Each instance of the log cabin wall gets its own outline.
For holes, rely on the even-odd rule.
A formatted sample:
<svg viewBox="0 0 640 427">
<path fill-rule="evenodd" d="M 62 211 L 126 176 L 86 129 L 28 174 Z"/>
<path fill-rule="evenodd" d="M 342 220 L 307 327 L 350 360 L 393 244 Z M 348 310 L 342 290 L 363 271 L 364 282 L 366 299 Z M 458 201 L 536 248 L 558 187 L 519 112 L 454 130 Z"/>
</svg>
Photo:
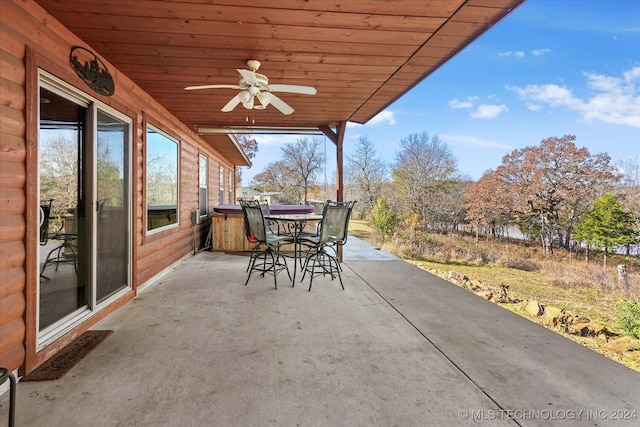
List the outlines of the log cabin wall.
<svg viewBox="0 0 640 427">
<path fill-rule="evenodd" d="M 104 97 L 93 92 L 76 75 L 69 64 L 69 54 L 72 46 L 81 46 L 100 54 L 74 35 L 31 0 L 22 1 L 2 0 L 0 19 L 0 118 L 0 366 L 13 370 L 21 367 L 21 375 L 30 372 L 83 332 L 134 296 L 137 288 L 193 250 L 190 211 L 198 208 L 198 156 L 201 152 L 209 160 L 209 208 L 218 205 L 218 165 L 222 165 L 226 171 L 233 171 L 233 165 L 113 66 L 105 61 L 114 79 L 116 90 L 112 97 Z M 37 209 L 39 205 L 37 155 L 37 117 L 38 68 L 43 69 L 88 95 L 132 118 L 131 175 L 131 222 L 132 290 L 111 305 L 93 314 L 80 324 L 76 324 L 62 336 L 44 349 L 37 351 L 36 344 L 37 255 L 38 251 Z M 156 126 L 180 142 L 179 226 L 153 234 L 146 234 L 145 171 L 145 137 L 147 123 Z M 207 221 L 200 227 L 209 227 Z"/>
</svg>

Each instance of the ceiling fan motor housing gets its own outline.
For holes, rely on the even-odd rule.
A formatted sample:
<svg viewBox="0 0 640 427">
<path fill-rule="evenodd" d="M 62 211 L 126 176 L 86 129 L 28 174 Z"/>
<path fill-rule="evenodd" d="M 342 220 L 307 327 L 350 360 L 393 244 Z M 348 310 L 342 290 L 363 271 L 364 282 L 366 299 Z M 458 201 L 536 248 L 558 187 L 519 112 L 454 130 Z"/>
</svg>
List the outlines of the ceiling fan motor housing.
<svg viewBox="0 0 640 427">
<path fill-rule="evenodd" d="M 265 75 L 254 73 L 256 79 L 252 82 L 249 82 L 243 77 L 240 79 L 239 86 L 248 89 L 253 87 L 259 90 L 263 90 L 267 89 L 268 83 L 268 79 Z"/>
</svg>

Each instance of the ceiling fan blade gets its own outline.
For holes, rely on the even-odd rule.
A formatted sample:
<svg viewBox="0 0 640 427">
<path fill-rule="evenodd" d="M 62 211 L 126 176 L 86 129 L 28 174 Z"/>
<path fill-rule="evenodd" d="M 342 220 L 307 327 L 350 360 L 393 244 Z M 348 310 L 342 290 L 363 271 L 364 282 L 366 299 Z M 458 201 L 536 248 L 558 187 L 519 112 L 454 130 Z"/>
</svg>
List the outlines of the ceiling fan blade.
<svg viewBox="0 0 640 427">
<path fill-rule="evenodd" d="M 269 95 L 270 100 L 270 104 L 274 106 L 277 109 L 283 114 L 288 115 L 294 112 L 294 109 L 277 96 L 271 93 Z"/>
<path fill-rule="evenodd" d="M 234 96 L 229 102 L 222 107 L 221 111 L 224 112 L 229 112 L 233 110 L 240 102 L 241 104 L 241 99 L 240 94 L 241 94 L 245 91 L 243 91 Z"/>
<path fill-rule="evenodd" d="M 240 86 L 236 85 L 201 85 L 199 86 L 190 86 L 183 88 L 186 90 L 191 90 L 210 89 L 221 88 L 238 89 L 242 89 Z"/>
<path fill-rule="evenodd" d="M 249 70 L 241 69 L 237 69 L 237 70 L 248 85 L 256 85 L 258 82 L 256 78 L 255 73 Z"/>
<path fill-rule="evenodd" d="M 285 84 L 271 84 L 267 86 L 267 90 L 274 92 L 284 92 L 314 95 L 318 92 L 314 87 L 310 86 L 291 85 Z"/>
</svg>

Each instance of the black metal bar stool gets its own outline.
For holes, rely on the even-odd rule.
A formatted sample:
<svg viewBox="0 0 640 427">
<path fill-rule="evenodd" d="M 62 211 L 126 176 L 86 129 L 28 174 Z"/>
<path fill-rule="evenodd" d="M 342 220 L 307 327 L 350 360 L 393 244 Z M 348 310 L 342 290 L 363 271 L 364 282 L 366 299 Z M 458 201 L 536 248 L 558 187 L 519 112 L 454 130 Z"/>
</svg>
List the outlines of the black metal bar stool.
<svg viewBox="0 0 640 427">
<path fill-rule="evenodd" d="M 16 380 L 11 371 L 5 368 L 0 368 L 0 386 L 4 384 L 8 379 L 10 382 L 10 391 L 9 414 L 9 418 L 8 423 L 9 427 L 13 427 L 15 423 L 15 406 L 16 384 Z"/>
</svg>

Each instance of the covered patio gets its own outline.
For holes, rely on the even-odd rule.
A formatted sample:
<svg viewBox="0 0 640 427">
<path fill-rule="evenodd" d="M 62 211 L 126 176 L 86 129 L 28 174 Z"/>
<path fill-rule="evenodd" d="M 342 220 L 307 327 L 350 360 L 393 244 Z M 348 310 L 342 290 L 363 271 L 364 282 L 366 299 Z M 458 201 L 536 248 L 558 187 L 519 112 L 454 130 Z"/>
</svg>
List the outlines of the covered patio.
<svg viewBox="0 0 640 427">
<path fill-rule="evenodd" d="M 614 426 L 637 425 L 640 408 L 639 374 L 621 365 L 357 239 L 351 237 L 345 248 L 344 292 L 336 281 L 319 278 L 310 293 L 301 282 L 292 287 L 282 275 L 276 291 L 270 278 L 255 277 L 244 287 L 246 255 L 205 252 L 189 257 L 93 328 L 114 330 L 111 335 L 59 381 L 18 383 L 17 425 L 42 426 L 186 425 L 245 426 L 280 425 L 319 426 L 443 426 L 476 424 L 538 426 L 559 425 Z"/>
</svg>

